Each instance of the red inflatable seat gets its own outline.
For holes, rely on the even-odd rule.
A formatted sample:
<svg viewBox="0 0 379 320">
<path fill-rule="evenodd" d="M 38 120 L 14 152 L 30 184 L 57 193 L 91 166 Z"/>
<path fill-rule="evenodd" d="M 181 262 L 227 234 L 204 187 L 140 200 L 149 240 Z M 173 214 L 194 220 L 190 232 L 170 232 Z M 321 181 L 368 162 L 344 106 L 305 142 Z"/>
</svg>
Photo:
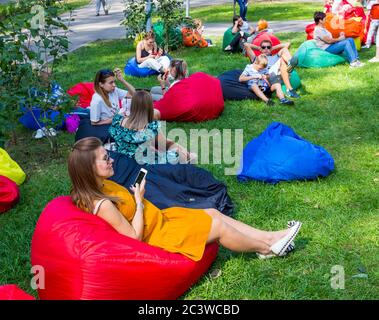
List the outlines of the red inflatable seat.
<svg viewBox="0 0 379 320">
<path fill-rule="evenodd" d="M 94 83 L 90 82 L 82 82 L 75 85 L 68 90 L 67 93 L 72 96 L 77 95 L 79 95 L 78 106 L 85 108 L 89 107 L 92 99 L 93 94 L 95 93 L 94 88 Z"/>
<path fill-rule="evenodd" d="M 1 213 L 5 212 L 13 207 L 19 200 L 20 196 L 19 189 L 16 183 L 4 176 L 0 176 L 0 213 Z"/>
<path fill-rule="evenodd" d="M 261 44 L 264 40 L 268 40 L 271 41 L 273 47 L 279 44 L 280 44 L 280 40 L 275 36 L 271 33 L 265 32 L 263 32 L 257 36 L 252 42 L 255 45 L 260 46 Z M 258 50 L 254 50 L 254 54 L 257 56 L 258 56 L 262 53 Z M 273 55 L 279 52 L 279 50 L 273 50 L 272 53 Z"/>
<path fill-rule="evenodd" d="M 222 112 L 224 108 L 224 103 L 222 90 L 220 82 L 217 78 L 201 72 L 196 72 L 187 78 L 182 80 L 177 83 L 166 92 L 162 99 L 154 103 L 154 107 L 160 111 L 161 115 L 161 120 L 185 122 L 199 122 L 217 118 Z"/>
<path fill-rule="evenodd" d="M 307 40 L 313 40 L 314 38 L 314 30 L 316 26 L 316 24 L 314 23 L 307 25 L 305 29 L 305 31 L 307 35 Z"/>
<path fill-rule="evenodd" d="M 170 253 L 161 249 L 119 234 L 114 228 L 102 219 L 96 216 L 78 209 L 71 201 L 70 197 L 62 196 L 51 201 L 43 211 L 39 219 L 32 239 L 31 252 L 31 259 L 32 265 L 43 265 L 45 273 L 45 288 L 38 291 L 40 299 L 160 299 L 175 299 L 179 297 L 205 273 L 217 256 L 218 246 L 215 242 L 207 246 L 202 259 L 196 262 L 180 254 Z"/>
<path fill-rule="evenodd" d="M 2 285 L 4 286 L 0 286 L 0 300 L 35 300 L 35 298 L 22 290 L 15 285 Z"/>
</svg>

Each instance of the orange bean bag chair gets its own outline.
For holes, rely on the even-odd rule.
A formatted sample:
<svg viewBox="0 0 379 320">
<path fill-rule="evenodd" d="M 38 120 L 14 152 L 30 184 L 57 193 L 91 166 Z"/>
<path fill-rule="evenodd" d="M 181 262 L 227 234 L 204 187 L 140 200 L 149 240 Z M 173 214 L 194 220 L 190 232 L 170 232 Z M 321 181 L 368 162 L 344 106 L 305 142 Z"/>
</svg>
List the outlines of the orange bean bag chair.
<svg viewBox="0 0 379 320">
<path fill-rule="evenodd" d="M 261 44 L 264 40 L 268 40 L 271 41 L 273 47 L 279 44 L 280 44 L 280 40 L 272 34 L 267 32 L 262 32 L 262 33 L 257 36 L 257 37 L 253 39 L 252 43 L 255 45 L 260 46 Z M 258 50 L 254 50 L 254 54 L 257 56 L 258 56 L 262 53 Z M 276 50 L 272 51 L 272 54 L 275 54 L 279 52 L 279 50 Z"/>
<path fill-rule="evenodd" d="M 353 38 L 360 37 L 361 41 L 365 40 L 364 39 L 364 24 L 361 17 L 347 19 L 331 14 L 327 14 L 326 19 L 325 28 L 331 33 L 334 38 L 338 38 L 341 32 L 345 32 L 345 37 L 349 37 Z"/>
<path fill-rule="evenodd" d="M 39 299 L 47 299 L 123 300 L 128 299 L 135 300 L 176 299 L 189 289 L 208 269 L 217 256 L 218 246 L 215 242 L 206 246 L 202 259 L 196 262 L 180 254 L 172 253 L 120 234 L 109 224 L 101 218 L 77 208 L 68 196 L 62 196 L 51 201 L 45 208 L 39 218 L 33 235 L 31 247 L 31 264 L 44 266 L 45 276 L 45 288 L 38 291 Z"/>
<path fill-rule="evenodd" d="M 208 45 L 207 41 L 203 38 L 202 37 L 198 31 L 188 27 L 183 27 L 181 31 L 184 46 L 188 47 L 192 47 L 195 46 L 201 48 L 207 47 Z"/>
<path fill-rule="evenodd" d="M 13 284 L 11 285 L 6 285 L 0 286 L 0 300 L 35 300 L 35 298 L 22 290 L 17 286 Z"/>
<path fill-rule="evenodd" d="M 210 75 L 201 72 L 197 72 L 180 81 L 173 86 L 164 94 L 163 98 L 154 103 L 154 108 L 160 111 L 161 115 L 161 120 L 184 122 L 198 122 L 205 121 L 217 118 L 222 112 L 224 108 L 224 100 L 220 81 L 216 78 Z"/>
</svg>

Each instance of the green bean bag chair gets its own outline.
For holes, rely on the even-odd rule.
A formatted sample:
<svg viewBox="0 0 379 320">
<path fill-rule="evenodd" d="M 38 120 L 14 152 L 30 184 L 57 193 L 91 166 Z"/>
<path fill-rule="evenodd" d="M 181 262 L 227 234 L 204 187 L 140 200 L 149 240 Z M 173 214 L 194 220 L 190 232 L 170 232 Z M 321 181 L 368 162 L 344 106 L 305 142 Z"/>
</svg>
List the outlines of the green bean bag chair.
<svg viewBox="0 0 379 320">
<path fill-rule="evenodd" d="M 178 28 L 171 28 L 169 31 L 170 38 L 169 49 L 174 50 L 178 49 L 182 43 L 182 34 L 180 29 Z M 164 22 L 160 21 L 152 25 L 152 27 L 155 35 L 155 39 L 159 47 L 163 48 L 164 46 L 165 39 L 164 38 Z"/>
<path fill-rule="evenodd" d="M 343 56 L 339 55 L 332 54 L 328 52 L 317 47 L 314 39 L 306 41 L 300 46 L 295 54 L 298 58 L 298 66 L 306 68 L 320 68 L 334 66 L 338 64 L 343 63 L 346 61 Z"/>
<path fill-rule="evenodd" d="M 223 39 L 222 50 L 224 50 L 231 42 L 235 36 L 237 34 L 233 34 L 232 31 L 232 27 L 230 27 L 224 32 Z M 249 37 L 249 34 L 245 33 L 245 36 Z"/>
<path fill-rule="evenodd" d="M 301 87 L 301 81 L 299 76 L 295 69 L 293 70 L 290 75 L 290 81 L 291 85 L 295 90 Z M 282 85 L 282 89 L 284 93 L 285 92 L 287 88 L 286 87 L 283 83 Z"/>
</svg>

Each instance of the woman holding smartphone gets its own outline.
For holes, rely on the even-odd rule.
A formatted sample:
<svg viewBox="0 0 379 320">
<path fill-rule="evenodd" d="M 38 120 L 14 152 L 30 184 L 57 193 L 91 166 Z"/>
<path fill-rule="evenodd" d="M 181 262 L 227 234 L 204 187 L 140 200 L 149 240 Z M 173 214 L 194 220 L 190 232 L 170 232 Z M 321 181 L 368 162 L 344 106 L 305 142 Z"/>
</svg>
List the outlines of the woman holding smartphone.
<svg viewBox="0 0 379 320">
<path fill-rule="evenodd" d="M 261 258 L 283 256 L 293 249 L 293 241 L 301 227 L 301 222 L 292 222 L 289 228 L 274 232 L 259 230 L 229 217 L 214 209 L 191 209 L 178 207 L 161 210 L 144 198 L 145 186 L 145 181 L 133 188 L 134 198 L 124 186 L 108 180 L 114 173 L 112 166 L 113 162 L 99 139 L 92 137 L 79 140 L 75 143 L 68 159 L 68 170 L 72 183 L 71 197 L 76 206 L 87 212 L 98 216 L 106 221 L 120 234 L 142 241 L 170 252 L 182 254 L 195 261 L 199 261 L 203 255 L 206 244 L 217 241 L 224 247 L 237 252 L 258 252 Z"/>
<path fill-rule="evenodd" d="M 136 59 L 139 68 L 149 68 L 154 70 L 164 75 L 169 66 L 170 61 L 168 57 L 164 53 L 162 49 L 158 49 L 157 43 L 155 41 L 155 36 L 152 30 L 145 35 L 144 39 L 137 44 L 136 51 Z"/>
</svg>

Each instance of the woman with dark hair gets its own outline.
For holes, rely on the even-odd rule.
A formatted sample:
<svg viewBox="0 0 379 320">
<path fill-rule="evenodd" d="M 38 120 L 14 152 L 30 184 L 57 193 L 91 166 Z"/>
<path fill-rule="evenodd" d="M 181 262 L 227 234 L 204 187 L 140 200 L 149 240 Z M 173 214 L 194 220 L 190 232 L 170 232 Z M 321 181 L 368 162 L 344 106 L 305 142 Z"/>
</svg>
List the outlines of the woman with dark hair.
<svg viewBox="0 0 379 320">
<path fill-rule="evenodd" d="M 322 12 L 315 12 L 314 19 L 316 26 L 314 30 L 314 39 L 317 46 L 321 49 L 333 54 L 339 54 L 343 53 L 346 55 L 351 67 L 361 67 L 365 65 L 360 62 L 357 50 L 353 38 L 345 38 L 344 33 L 341 33 L 339 38 L 333 38 L 332 34 L 325 28 L 326 14 Z"/>
<path fill-rule="evenodd" d="M 167 140 L 161 132 L 161 123 L 154 120 L 154 113 L 152 97 L 148 92 L 142 90 L 135 93 L 132 99 L 131 107 L 129 116 L 115 115 L 111 126 L 109 130 L 111 136 L 115 141 L 116 151 L 124 154 L 142 164 L 166 163 L 168 162 L 174 164 L 179 163 L 187 163 L 195 159 L 196 155 L 188 152 L 186 149 L 170 140 Z"/>
<path fill-rule="evenodd" d="M 96 75 L 94 85 L 95 92 L 92 98 L 90 106 L 90 119 L 92 125 L 100 125 L 112 123 L 113 116 L 120 111 L 119 101 L 127 97 L 132 97 L 135 91 L 134 87 L 124 79 L 121 73 L 121 69 L 115 69 L 116 74 L 112 71 L 108 69 L 100 70 Z M 124 84 L 127 90 L 123 90 L 116 87 L 115 77 Z"/>
<path fill-rule="evenodd" d="M 169 89 L 181 80 L 188 76 L 188 71 L 186 61 L 178 59 L 172 59 L 168 71 L 165 75 L 158 75 L 158 81 L 160 82 L 160 86 L 152 87 L 151 92 L 152 97 L 154 101 L 160 100 L 168 89 Z"/>
<path fill-rule="evenodd" d="M 108 180 L 114 173 L 112 165 L 113 161 L 109 156 L 99 139 L 90 136 L 76 142 L 69 156 L 68 163 L 68 170 L 72 183 L 71 197 L 74 204 L 84 211 L 98 216 L 106 221 L 120 234 L 142 241 L 170 252 L 182 254 L 195 261 L 201 260 L 206 244 L 217 241 L 224 247 L 237 252 L 258 252 L 261 258 L 266 258 L 286 255 L 293 247 L 292 242 L 301 228 L 301 222 L 293 222 L 288 229 L 272 232 L 262 231 L 226 216 L 214 209 L 190 209 L 177 207 L 160 210 L 144 198 L 145 186 L 145 181 L 131 189 L 134 193 L 134 198 L 125 187 Z"/>
<path fill-rule="evenodd" d="M 162 48 L 158 49 L 158 48 L 153 31 L 149 31 L 145 36 L 144 39 L 140 41 L 137 45 L 136 50 L 136 59 L 139 68 L 149 68 L 154 70 L 162 74 L 163 74 L 167 71 L 170 61 L 168 57 L 164 53 Z"/>
</svg>

